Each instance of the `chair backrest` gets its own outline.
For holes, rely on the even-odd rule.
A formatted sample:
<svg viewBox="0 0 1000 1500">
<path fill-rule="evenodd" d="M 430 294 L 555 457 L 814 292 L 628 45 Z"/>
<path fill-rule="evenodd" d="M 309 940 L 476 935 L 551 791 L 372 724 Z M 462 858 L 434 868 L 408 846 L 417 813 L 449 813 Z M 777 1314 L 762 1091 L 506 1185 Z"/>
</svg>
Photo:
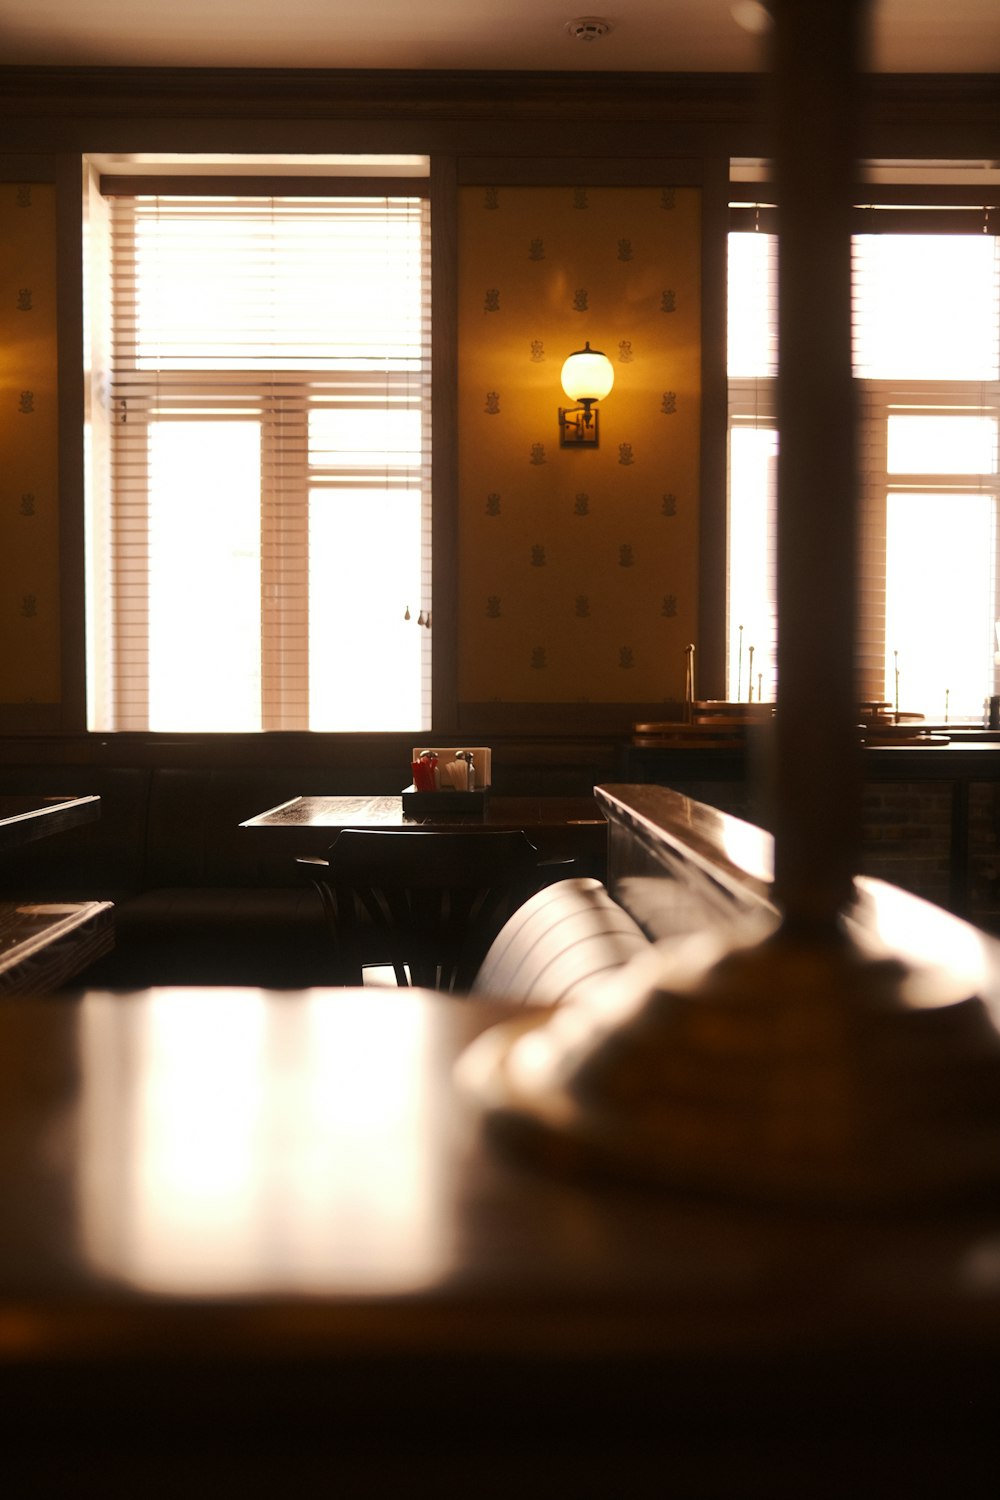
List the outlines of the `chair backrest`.
<svg viewBox="0 0 1000 1500">
<path fill-rule="evenodd" d="M 449 990 L 467 990 L 493 938 L 520 903 L 534 890 L 538 853 L 522 830 L 464 828 L 459 830 L 362 830 L 342 829 L 323 863 L 312 866 L 312 878 L 320 891 L 345 982 L 360 983 L 363 964 L 374 961 L 391 962 L 398 982 Z"/>
</svg>

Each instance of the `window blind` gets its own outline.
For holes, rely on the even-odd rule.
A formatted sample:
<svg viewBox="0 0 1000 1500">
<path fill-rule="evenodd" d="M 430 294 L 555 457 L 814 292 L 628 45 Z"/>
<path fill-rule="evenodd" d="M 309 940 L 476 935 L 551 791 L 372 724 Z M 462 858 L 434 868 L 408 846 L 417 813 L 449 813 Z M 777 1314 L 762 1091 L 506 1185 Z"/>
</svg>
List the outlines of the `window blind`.
<svg viewBox="0 0 1000 1500">
<path fill-rule="evenodd" d="M 996 690 L 994 625 L 998 616 L 997 521 L 998 504 L 997 441 L 1000 412 L 1000 258 L 996 234 L 988 234 L 981 209 L 948 212 L 946 224 L 931 210 L 919 232 L 903 225 L 909 214 L 881 212 L 882 232 L 854 235 L 852 267 L 855 372 L 859 389 L 860 559 L 858 670 L 863 695 L 934 722 L 981 719 L 984 699 Z"/>
<path fill-rule="evenodd" d="M 261 197 L 202 195 L 191 192 L 108 199 L 110 290 L 110 471 L 103 545 L 93 547 L 99 586 L 111 619 L 92 697 L 95 729 L 420 729 L 430 723 L 431 530 L 429 221 L 427 203 L 420 196 Z"/>
<path fill-rule="evenodd" d="M 777 684 L 777 622 L 776 589 L 777 520 L 775 378 L 777 371 L 777 242 L 775 234 L 762 230 L 755 218 L 746 232 L 731 232 L 728 247 L 728 360 L 729 388 L 727 655 L 727 695 L 733 701 L 774 701 Z"/>
<path fill-rule="evenodd" d="M 995 215 L 980 204 L 948 205 L 943 194 L 932 208 L 903 206 L 898 192 L 895 207 L 858 210 L 852 257 L 854 370 L 857 378 L 859 487 L 857 666 L 859 701 L 885 701 L 934 720 L 980 717 L 984 696 L 997 691 L 995 622 L 1000 616 L 997 520 L 1000 505 L 997 450 L 1000 410 L 1000 254 Z M 730 238 L 729 321 L 730 490 L 728 655 L 728 694 L 746 698 L 749 633 L 757 637 L 754 666 L 775 647 L 762 620 L 775 621 L 776 499 L 773 464 L 778 442 L 773 388 L 777 365 L 776 237 L 768 206 L 735 208 Z"/>
</svg>

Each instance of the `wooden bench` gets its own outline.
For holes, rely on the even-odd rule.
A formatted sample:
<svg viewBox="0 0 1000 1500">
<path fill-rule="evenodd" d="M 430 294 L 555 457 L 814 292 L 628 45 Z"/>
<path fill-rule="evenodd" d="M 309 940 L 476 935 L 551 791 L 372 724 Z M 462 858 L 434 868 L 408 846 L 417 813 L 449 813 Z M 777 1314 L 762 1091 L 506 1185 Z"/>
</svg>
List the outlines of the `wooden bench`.
<svg viewBox="0 0 1000 1500">
<path fill-rule="evenodd" d="M 638 923 L 610 896 L 603 884 L 594 878 L 571 877 L 541 889 L 518 909 L 501 930 L 484 958 L 470 991 L 476 999 L 500 999 L 520 1004 L 560 1004 L 580 997 L 585 989 L 600 982 L 650 945 Z"/>
</svg>

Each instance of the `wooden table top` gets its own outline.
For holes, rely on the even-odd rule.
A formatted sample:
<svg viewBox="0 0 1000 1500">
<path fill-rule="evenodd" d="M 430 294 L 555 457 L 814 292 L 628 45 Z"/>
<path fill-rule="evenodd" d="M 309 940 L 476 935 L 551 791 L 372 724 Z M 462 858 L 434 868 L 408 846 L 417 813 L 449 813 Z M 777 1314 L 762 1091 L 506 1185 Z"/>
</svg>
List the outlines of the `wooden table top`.
<svg viewBox="0 0 1000 1500">
<path fill-rule="evenodd" d="M 607 823 L 594 797 L 507 797 L 490 795 L 483 811 L 412 816 L 404 810 L 400 795 L 352 796 L 300 796 L 240 823 L 241 836 L 254 839 L 260 871 L 283 868 L 283 863 L 301 854 L 326 854 L 338 830 L 345 827 L 365 829 L 453 830 L 463 828 L 523 829 L 543 859 L 575 859 L 577 873 L 591 873 L 603 878 L 607 846 Z"/>
<path fill-rule="evenodd" d="M 1000 1206 L 984 1203 L 894 1215 L 807 1211 L 546 1177 L 496 1151 L 456 1080 L 455 1061 L 477 1034 L 504 1014 L 501 1007 L 420 992 L 200 988 L 0 1000 L 0 1379 L 7 1476 L 23 1470 L 21 1494 L 74 1494 L 73 1473 L 100 1473 L 102 1497 L 144 1493 L 151 1463 L 173 1494 L 189 1469 L 210 1463 L 224 1493 L 271 1494 L 277 1478 L 312 1497 L 336 1475 L 346 1494 L 388 1493 L 394 1475 L 407 1474 L 407 1494 L 481 1494 L 659 1495 L 664 1463 L 682 1493 L 725 1499 L 740 1493 L 745 1460 L 725 1445 L 751 1443 L 772 1496 L 904 1493 L 937 1453 L 952 1478 L 995 1438 L 1000 1350 Z M 882 1476 L 884 1490 L 802 1488 L 803 1447 L 816 1432 L 825 1470 Z M 500 1444 L 496 1489 L 478 1487 Z M 699 1482 L 728 1455 L 716 1489 Z M 795 1471 L 781 1474 L 794 1438 Z"/>
<path fill-rule="evenodd" d="M 179 988 L 3 1001 L 0 1014 L 0 1361 L 86 1350 L 86 1358 L 224 1347 L 247 1356 L 415 1343 L 425 1351 L 601 1348 L 604 1353 L 777 1350 L 881 1336 L 889 1323 L 907 1327 L 910 1337 L 1000 1339 L 1000 1208 L 889 1217 L 803 1213 L 547 1179 L 499 1155 L 479 1133 L 477 1111 L 457 1085 L 453 1064 L 474 1036 L 509 1013 L 501 1006 L 414 991 Z"/>
<path fill-rule="evenodd" d="M 496 828 L 557 828 L 582 825 L 606 826 L 604 817 L 594 797 L 504 797 L 491 794 L 482 812 L 413 815 L 404 811 L 401 796 L 299 796 L 240 823 L 242 828 L 265 831 L 344 828 L 445 828 L 486 826 Z"/>
<path fill-rule="evenodd" d="M 96 819 L 100 816 L 100 797 L 95 795 L 58 797 L 0 794 L 0 852 Z"/>
<path fill-rule="evenodd" d="M 26 903 L 0 900 L 0 994 L 45 994 L 62 984 L 114 947 L 114 906 L 108 901 Z"/>
</svg>

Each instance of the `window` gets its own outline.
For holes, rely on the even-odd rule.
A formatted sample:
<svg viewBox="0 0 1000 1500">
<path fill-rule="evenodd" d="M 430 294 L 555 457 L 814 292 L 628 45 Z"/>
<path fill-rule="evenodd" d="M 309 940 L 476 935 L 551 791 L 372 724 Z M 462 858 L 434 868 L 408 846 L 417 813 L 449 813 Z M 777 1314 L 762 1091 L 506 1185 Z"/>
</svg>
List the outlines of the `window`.
<svg viewBox="0 0 1000 1500">
<path fill-rule="evenodd" d="M 998 434 L 1000 430 L 1000 256 L 997 237 L 983 232 L 981 210 L 973 232 L 890 232 L 853 236 L 854 370 L 859 383 L 861 489 L 858 657 L 859 697 L 924 715 L 929 721 L 982 720 L 984 699 L 996 691 L 997 623 L 1000 619 Z M 776 628 L 774 565 L 776 424 L 774 402 L 776 303 L 776 237 L 758 229 L 730 234 L 730 384 L 728 696 L 774 696 Z M 747 679 L 750 646 L 755 646 L 753 684 Z"/>
<path fill-rule="evenodd" d="M 728 347 L 729 353 L 729 526 L 727 697 L 734 701 L 766 701 L 774 698 L 776 686 L 776 478 L 777 438 L 773 383 L 777 368 L 776 244 L 774 234 L 755 232 L 729 235 Z"/>
<path fill-rule="evenodd" d="M 89 715 L 91 729 L 198 731 L 426 729 L 430 724 L 430 352 L 428 208 L 422 195 L 201 195 L 194 179 L 168 192 L 103 197 L 91 211 L 92 241 L 104 236 L 107 316 L 94 326 L 90 526 Z M 92 280 L 99 279 L 102 257 L 92 243 Z"/>
</svg>

